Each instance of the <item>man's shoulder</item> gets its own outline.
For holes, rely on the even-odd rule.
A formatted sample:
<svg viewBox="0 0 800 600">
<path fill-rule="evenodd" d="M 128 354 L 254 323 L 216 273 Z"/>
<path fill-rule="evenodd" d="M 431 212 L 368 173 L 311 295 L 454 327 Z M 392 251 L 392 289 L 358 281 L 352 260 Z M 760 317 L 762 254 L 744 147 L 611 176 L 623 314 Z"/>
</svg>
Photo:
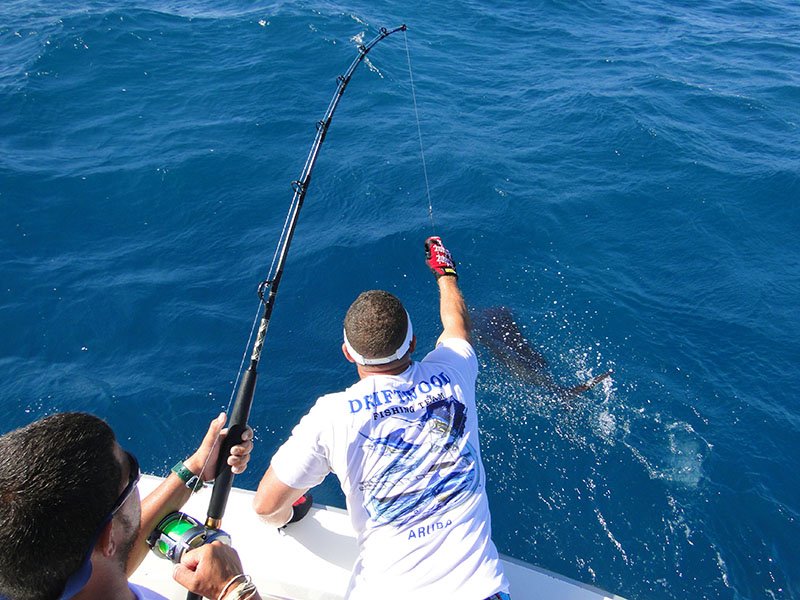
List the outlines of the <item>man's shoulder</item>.
<svg viewBox="0 0 800 600">
<path fill-rule="evenodd" d="M 334 405 L 351 396 L 358 393 L 363 388 L 369 387 L 372 383 L 365 379 L 361 379 L 343 389 L 329 392 L 318 397 L 314 405 L 322 408 Z"/>
<path fill-rule="evenodd" d="M 476 353 L 474 348 L 468 340 L 456 337 L 451 337 L 440 341 L 434 349 L 426 355 L 422 362 L 445 358 L 446 357 L 456 357 L 467 360 L 472 360 L 476 358 Z"/>
<path fill-rule="evenodd" d="M 330 419 L 335 415 L 340 415 L 342 405 L 347 406 L 348 401 L 355 397 L 360 397 L 368 392 L 361 390 L 367 390 L 373 385 L 367 378 L 356 382 L 344 389 L 330 392 L 322 395 L 317 398 L 307 415 L 316 421 L 327 423 L 333 422 Z"/>
<path fill-rule="evenodd" d="M 450 348 L 465 350 L 474 353 L 474 348 L 472 344 L 469 340 L 463 338 L 457 337 L 448 337 L 441 341 L 437 346 L 438 347 L 444 346 Z"/>
<path fill-rule="evenodd" d="M 436 364 L 448 365 L 458 369 L 465 369 L 469 376 L 473 380 L 477 377 L 478 367 L 477 355 L 474 348 L 470 342 L 462 338 L 451 337 L 440 341 L 434 350 L 428 353 L 422 361 L 422 365 L 438 365 Z"/>
</svg>

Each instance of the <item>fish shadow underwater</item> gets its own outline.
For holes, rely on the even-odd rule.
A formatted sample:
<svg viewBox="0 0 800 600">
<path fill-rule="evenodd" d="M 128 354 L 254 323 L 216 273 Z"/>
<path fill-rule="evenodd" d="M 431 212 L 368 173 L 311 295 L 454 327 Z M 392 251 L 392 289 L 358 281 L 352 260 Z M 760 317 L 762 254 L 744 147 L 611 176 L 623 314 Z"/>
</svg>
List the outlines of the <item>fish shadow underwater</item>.
<svg viewBox="0 0 800 600">
<path fill-rule="evenodd" d="M 488 350 L 493 357 L 516 377 L 522 381 L 542 389 L 569 408 L 571 400 L 594 387 L 611 375 L 612 369 L 574 386 L 564 386 L 555 379 L 548 368 L 548 363 L 544 356 L 532 347 L 525 338 L 516 323 L 510 309 L 501 306 L 475 311 L 472 315 L 473 334 L 478 345 Z"/>
</svg>

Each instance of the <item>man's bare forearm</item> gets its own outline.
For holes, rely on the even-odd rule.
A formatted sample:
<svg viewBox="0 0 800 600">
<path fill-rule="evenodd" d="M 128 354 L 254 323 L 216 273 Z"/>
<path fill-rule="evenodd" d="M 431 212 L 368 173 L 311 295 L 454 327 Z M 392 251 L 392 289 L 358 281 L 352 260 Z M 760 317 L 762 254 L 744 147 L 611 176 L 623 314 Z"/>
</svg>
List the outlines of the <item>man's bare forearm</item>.
<svg viewBox="0 0 800 600">
<path fill-rule="evenodd" d="M 442 276 L 437 281 L 440 293 L 440 313 L 443 331 L 437 343 L 449 338 L 458 338 L 470 341 L 470 321 L 468 311 L 462 294 L 458 286 L 456 277 Z"/>
</svg>

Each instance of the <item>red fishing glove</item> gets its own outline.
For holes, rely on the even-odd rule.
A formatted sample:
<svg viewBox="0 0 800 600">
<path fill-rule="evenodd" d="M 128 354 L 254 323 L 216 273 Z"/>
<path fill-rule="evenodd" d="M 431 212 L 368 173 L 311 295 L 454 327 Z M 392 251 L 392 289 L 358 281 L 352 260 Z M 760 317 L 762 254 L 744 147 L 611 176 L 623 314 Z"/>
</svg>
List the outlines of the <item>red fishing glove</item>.
<svg viewBox="0 0 800 600">
<path fill-rule="evenodd" d="M 436 236 L 432 236 L 425 241 L 426 263 L 434 274 L 437 280 L 443 276 L 449 276 L 458 277 L 456 269 L 455 263 L 450 253 L 442 244 L 440 237 Z"/>
</svg>

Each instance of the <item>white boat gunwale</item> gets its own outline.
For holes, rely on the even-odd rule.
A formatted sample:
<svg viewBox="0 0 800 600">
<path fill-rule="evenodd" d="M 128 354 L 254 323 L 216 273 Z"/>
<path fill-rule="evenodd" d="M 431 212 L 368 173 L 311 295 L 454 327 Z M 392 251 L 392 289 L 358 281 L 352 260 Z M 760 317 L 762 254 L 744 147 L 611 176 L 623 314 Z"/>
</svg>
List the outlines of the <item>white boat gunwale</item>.
<svg viewBox="0 0 800 600">
<path fill-rule="evenodd" d="M 246 573 L 251 575 L 263 598 L 278 600 L 342 600 L 357 556 L 356 538 L 346 511 L 337 507 L 316 504 L 305 519 L 280 532 L 260 520 L 252 508 L 253 491 L 233 487 L 230 494 L 222 528 L 232 535 L 233 545 L 239 553 Z M 510 592 L 514 600 L 554 599 L 563 600 L 626 600 L 622 597 L 505 555 L 500 555 L 511 586 Z M 133 582 L 155 590 L 170 600 L 184 600 L 187 592 L 171 578 L 173 564 L 148 552 L 147 558 L 131 578 Z M 191 497 L 183 510 L 203 522 L 210 497 L 210 488 L 206 488 Z M 139 485 L 143 497 L 153 490 L 164 478 L 151 475 L 143 475 Z"/>
</svg>

